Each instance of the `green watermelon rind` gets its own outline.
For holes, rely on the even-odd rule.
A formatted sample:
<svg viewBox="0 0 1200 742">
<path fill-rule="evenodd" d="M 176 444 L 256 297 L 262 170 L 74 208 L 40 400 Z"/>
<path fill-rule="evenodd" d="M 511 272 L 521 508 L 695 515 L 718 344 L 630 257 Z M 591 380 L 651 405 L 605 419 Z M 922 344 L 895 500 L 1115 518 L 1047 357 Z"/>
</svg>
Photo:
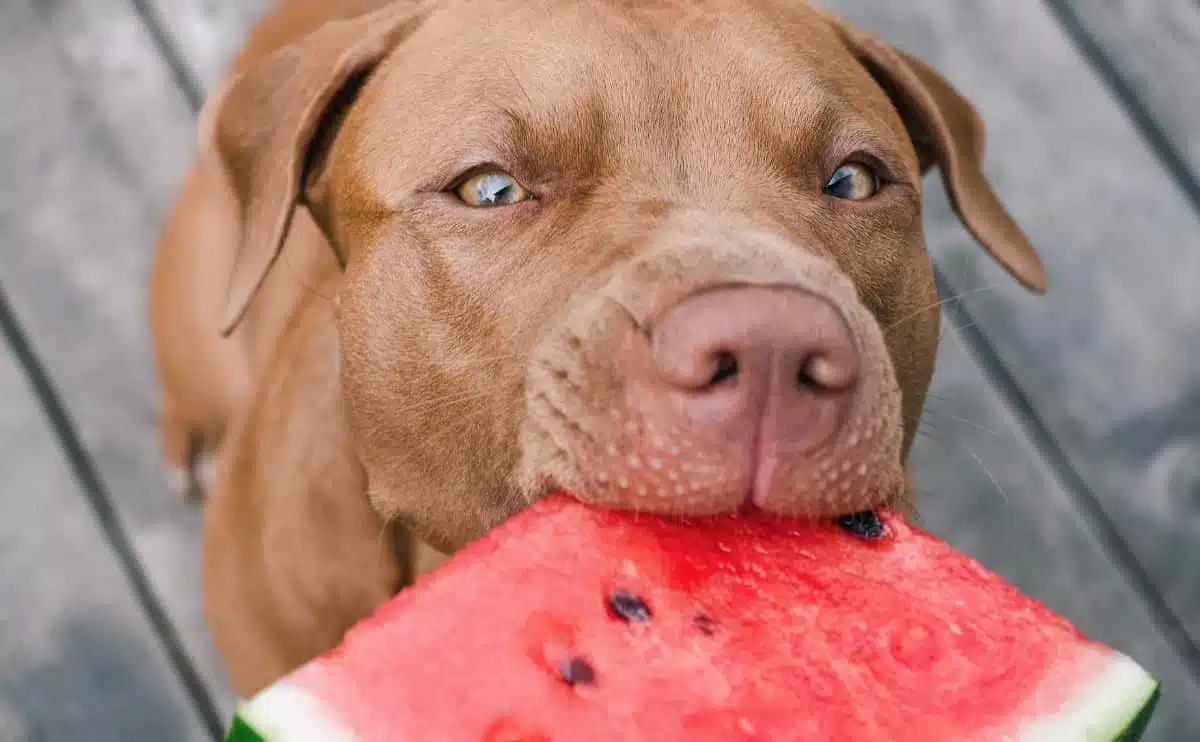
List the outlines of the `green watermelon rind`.
<svg viewBox="0 0 1200 742">
<path fill-rule="evenodd" d="M 247 723 L 240 713 L 235 715 L 232 724 L 225 737 L 225 742 L 268 742 L 254 727 Z"/>
<path fill-rule="evenodd" d="M 1042 716 L 1022 727 L 1016 742 L 1139 742 L 1159 698 L 1159 681 L 1129 657 L 1115 653 L 1104 672 L 1058 713 Z M 253 699 L 240 704 L 224 742 L 356 742 L 355 736 L 341 725 L 319 700 L 285 679 L 269 687 Z"/>
</svg>

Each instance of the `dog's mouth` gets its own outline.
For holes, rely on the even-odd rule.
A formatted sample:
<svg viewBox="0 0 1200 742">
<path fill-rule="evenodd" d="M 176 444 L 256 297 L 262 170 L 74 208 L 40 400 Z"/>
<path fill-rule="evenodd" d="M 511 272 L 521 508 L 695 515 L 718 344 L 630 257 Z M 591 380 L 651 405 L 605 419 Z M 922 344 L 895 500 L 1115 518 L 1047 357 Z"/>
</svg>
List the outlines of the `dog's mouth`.
<svg viewBox="0 0 1200 742">
<path fill-rule="evenodd" d="M 889 503 L 881 503 L 879 506 L 831 516 L 829 519 L 856 536 L 869 540 L 882 537 L 886 532 L 886 527 L 878 512 Z M 736 515 L 753 518 L 769 517 L 771 515 L 755 504 L 752 492 L 748 492 L 742 507 L 737 510 Z"/>
<path fill-rule="evenodd" d="M 760 440 L 750 447 L 731 444 L 718 430 L 671 438 L 659 436 L 641 424 L 619 426 L 608 439 L 594 434 L 591 425 L 558 419 L 550 434 L 563 444 L 525 488 L 534 500 L 561 489 L 586 502 L 605 507 L 685 517 L 738 513 L 749 515 L 822 519 L 843 517 L 897 503 L 904 496 L 902 470 L 897 450 L 899 433 L 889 433 L 884 426 L 851 425 L 822 446 L 807 452 L 766 452 Z"/>
<path fill-rule="evenodd" d="M 561 488 L 588 502 L 607 507 L 682 516 L 697 516 L 734 512 L 759 513 L 790 517 L 825 518 L 845 516 L 896 502 L 903 493 L 898 404 L 899 394 L 875 389 L 875 381 L 848 406 L 819 406 L 796 428 L 791 419 L 776 421 L 769 399 L 760 409 L 718 425 L 680 413 L 678 395 L 632 385 L 623 386 L 602 405 L 583 396 L 568 376 L 549 370 L 538 381 L 547 386 L 530 398 L 522 439 L 525 490 L 539 497 Z"/>
<path fill-rule="evenodd" d="M 900 391 L 880 327 L 847 275 L 831 262 L 781 237 L 733 222 L 715 224 L 705 215 L 693 215 L 695 223 L 680 231 L 662 230 L 662 246 L 651 246 L 572 298 L 560 319 L 536 347 L 527 370 L 519 479 L 527 492 L 545 493 L 552 482 L 586 501 L 612 508 L 686 516 L 758 510 L 772 515 L 817 518 L 851 515 L 897 500 L 902 490 Z"/>
</svg>

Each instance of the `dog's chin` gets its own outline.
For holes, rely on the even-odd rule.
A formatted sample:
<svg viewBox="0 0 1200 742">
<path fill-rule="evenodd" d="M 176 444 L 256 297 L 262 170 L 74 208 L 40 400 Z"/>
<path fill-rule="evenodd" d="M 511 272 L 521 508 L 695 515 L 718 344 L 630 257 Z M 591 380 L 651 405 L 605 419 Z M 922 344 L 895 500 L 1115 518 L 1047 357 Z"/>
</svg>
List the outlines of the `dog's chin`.
<svg viewBox="0 0 1200 742">
<path fill-rule="evenodd" d="M 803 466 L 795 466 L 796 462 L 785 462 L 789 477 L 763 486 L 753 467 L 746 468 L 744 475 L 683 488 L 663 486 L 662 471 L 624 472 L 601 471 L 558 451 L 552 456 L 542 457 L 543 466 L 523 469 L 516 486 L 525 505 L 532 504 L 556 492 L 565 492 L 584 503 L 617 510 L 688 518 L 741 513 L 758 516 L 818 520 L 887 507 L 911 514 L 914 510 L 904 470 L 899 461 L 882 466 L 877 463 L 870 479 L 854 475 L 866 469 L 867 460 L 848 459 L 809 461 Z M 669 477 L 677 484 L 680 476 Z"/>
</svg>

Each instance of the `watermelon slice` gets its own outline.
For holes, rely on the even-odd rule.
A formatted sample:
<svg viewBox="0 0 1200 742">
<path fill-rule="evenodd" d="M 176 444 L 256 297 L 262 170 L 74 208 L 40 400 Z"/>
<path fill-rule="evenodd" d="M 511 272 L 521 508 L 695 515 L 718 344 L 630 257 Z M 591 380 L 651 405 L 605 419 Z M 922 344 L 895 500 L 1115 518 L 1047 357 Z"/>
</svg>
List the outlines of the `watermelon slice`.
<svg viewBox="0 0 1200 742">
<path fill-rule="evenodd" d="M 1083 637 L 1073 626 L 978 564 L 891 512 L 814 524 L 743 516 L 687 521 L 599 510 L 559 495 L 524 511 L 460 553 L 350 631 L 340 647 L 294 672 L 240 707 L 228 742 L 685 742 L 938 742 L 1104 742 L 1138 739 L 1158 696 L 1158 683 L 1131 659 Z"/>
</svg>

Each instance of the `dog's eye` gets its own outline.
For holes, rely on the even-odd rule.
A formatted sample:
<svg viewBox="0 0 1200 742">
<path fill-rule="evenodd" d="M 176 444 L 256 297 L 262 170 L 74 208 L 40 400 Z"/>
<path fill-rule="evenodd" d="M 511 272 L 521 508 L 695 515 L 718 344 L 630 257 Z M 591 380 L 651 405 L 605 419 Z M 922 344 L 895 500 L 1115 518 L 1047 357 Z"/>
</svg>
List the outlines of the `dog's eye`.
<svg viewBox="0 0 1200 742">
<path fill-rule="evenodd" d="M 864 200 L 875 195 L 880 190 L 880 180 L 874 170 L 867 165 L 851 162 L 840 166 L 825 185 L 823 190 L 827 194 L 841 199 L 852 200 Z"/>
<path fill-rule="evenodd" d="M 529 199 L 531 195 L 512 176 L 500 171 L 486 171 L 471 176 L 456 187 L 454 192 L 463 202 L 473 207 L 495 207 L 512 205 Z"/>
</svg>

